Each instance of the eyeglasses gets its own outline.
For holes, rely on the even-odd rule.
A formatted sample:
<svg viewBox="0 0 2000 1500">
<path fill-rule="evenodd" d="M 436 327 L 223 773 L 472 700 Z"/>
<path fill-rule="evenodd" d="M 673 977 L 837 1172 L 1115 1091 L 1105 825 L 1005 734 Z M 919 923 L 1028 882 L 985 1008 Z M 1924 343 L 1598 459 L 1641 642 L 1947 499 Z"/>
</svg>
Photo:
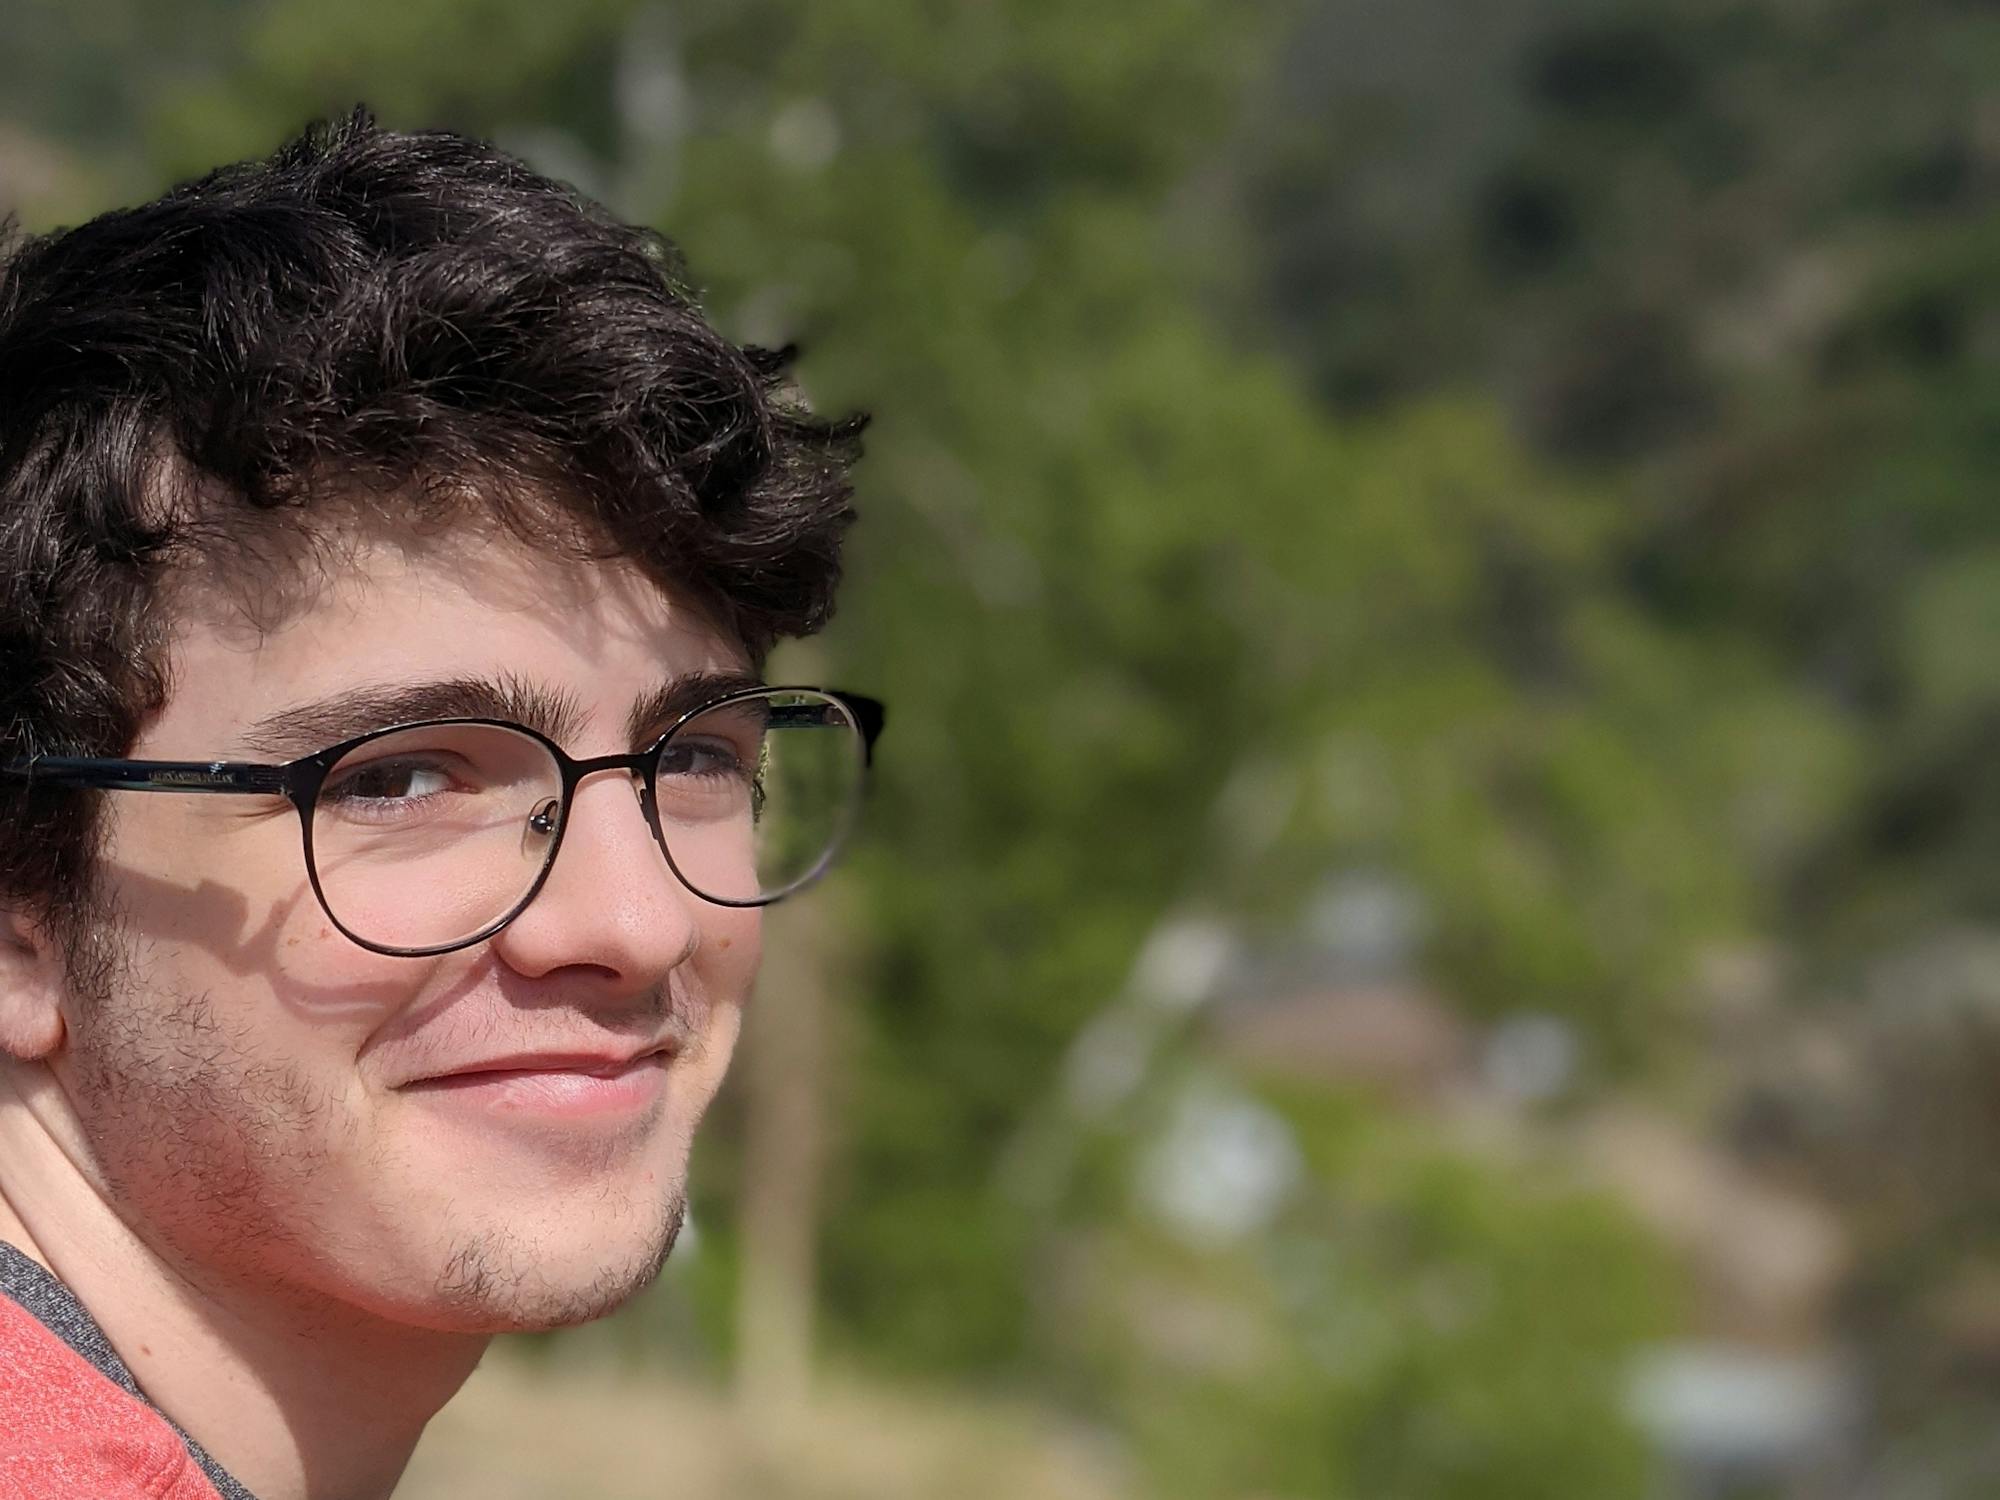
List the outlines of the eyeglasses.
<svg viewBox="0 0 2000 1500">
<path fill-rule="evenodd" d="M 585 777 L 618 770 L 635 779 L 644 816 L 673 873 L 695 896 L 726 907 L 762 907 L 809 884 L 830 865 L 853 825 L 886 709 L 875 699 L 831 690 L 787 687 L 735 691 L 682 715 L 653 745 L 637 753 L 577 760 L 533 728 L 501 720 L 457 717 L 382 728 L 286 764 L 157 761 L 40 756 L 0 767 L 0 773 L 50 784 L 113 790 L 283 796 L 299 814 L 309 884 L 333 926 L 361 947 L 386 955 L 420 957 L 448 953 L 492 937 L 523 911 L 540 891 L 559 852 L 576 788 Z"/>
</svg>

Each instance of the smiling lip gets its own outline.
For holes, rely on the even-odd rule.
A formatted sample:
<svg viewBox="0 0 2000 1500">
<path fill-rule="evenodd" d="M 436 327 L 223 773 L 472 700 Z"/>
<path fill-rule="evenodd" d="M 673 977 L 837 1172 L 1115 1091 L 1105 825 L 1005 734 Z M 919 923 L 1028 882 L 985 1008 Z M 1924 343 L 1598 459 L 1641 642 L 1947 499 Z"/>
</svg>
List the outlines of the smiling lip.
<svg viewBox="0 0 2000 1500">
<path fill-rule="evenodd" d="M 501 1059 L 413 1081 L 402 1086 L 403 1092 L 427 1096 L 449 1106 L 507 1114 L 527 1114 L 564 1118 L 627 1114 L 649 1107 L 663 1092 L 671 1049 L 657 1048 L 627 1059 L 607 1058 L 600 1055 L 539 1055 Z"/>
</svg>

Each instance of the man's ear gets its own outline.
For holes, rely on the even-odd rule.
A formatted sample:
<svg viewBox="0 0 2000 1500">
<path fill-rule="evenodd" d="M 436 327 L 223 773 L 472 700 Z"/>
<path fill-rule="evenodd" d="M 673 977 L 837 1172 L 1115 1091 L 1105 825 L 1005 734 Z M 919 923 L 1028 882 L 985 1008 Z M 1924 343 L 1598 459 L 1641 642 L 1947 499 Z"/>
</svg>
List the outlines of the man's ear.
<svg viewBox="0 0 2000 1500">
<path fill-rule="evenodd" d="M 58 1049 L 66 1037 L 61 1002 L 66 989 L 65 969 L 60 948 L 52 939 L 44 923 L 20 911 L 0 908 L 0 1053 L 25 1061 L 40 1061 Z"/>
</svg>

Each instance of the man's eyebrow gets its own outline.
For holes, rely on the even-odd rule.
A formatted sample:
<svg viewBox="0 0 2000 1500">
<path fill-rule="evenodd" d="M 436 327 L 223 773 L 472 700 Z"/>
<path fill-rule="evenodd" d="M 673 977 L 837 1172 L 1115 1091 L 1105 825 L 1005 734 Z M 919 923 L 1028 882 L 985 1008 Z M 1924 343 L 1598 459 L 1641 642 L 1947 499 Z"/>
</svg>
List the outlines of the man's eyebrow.
<svg viewBox="0 0 2000 1500">
<path fill-rule="evenodd" d="M 496 718 L 522 724 L 561 744 L 575 735 L 585 717 L 573 694 L 504 676 L 492 679 L 467 677 L 399 684 L 363 686 L 279 710 L 252 723 L 237 737 L 248 752 L 284 760 L 302 757 L 380 728 L 423 720 L 457 718 Z"/>
<path fill-rule="evenodd" d="M 686 714 L 729 694 L 765 686 L 759 678 L 739 672 L 705 672 L 686 675 L 664 683 L 635 703 L 627 723 L 629 742 L 636 747 L 654 740 Z"/>
</svg>

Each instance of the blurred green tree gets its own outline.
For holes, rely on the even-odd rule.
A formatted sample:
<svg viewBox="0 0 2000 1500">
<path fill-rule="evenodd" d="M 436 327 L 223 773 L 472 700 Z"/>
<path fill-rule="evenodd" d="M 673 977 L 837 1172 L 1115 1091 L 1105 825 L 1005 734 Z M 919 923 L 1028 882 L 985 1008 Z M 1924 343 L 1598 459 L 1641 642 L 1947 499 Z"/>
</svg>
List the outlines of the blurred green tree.
<svg viewBox="0 0 2000 1500">
<path fill-rule="evenodd" d="M 1991 608 L 1998 513 L 1988 500 L 1996 400 L 1993 248 L 2000 233 L 2000 167 L 1991 96 L 2000 21 L 1985 7 L 1881 0 L 1516 0 L 1478 7 L 1320 0 L 1303 8 L 1225 174 L 1256 225 L 1245 238 L 1258 267 L 1238 327 L 1291 357 L 1333 406 L 1362 411 L 1471 385 L 1496 394 L 1538 455 L 1590 468 L 1623 510 L 1619 598 L 1676 635 L 1705 635 L 1720 659 L 1760 662 L 1841 746 L 1847 768 L 1757 870 L 1786 976 L 1760 1045 L 1697 1062 L 1719 1126 L 1764 1166 L 1809 1181 L 1845 1208 L 1862 1264 L 1841 1319 L 1886 1393 L 1879 1446 L 1899 1457 L 1868 1484 L 1913 1462 L 1939 1493 L 1979 1493 L 1995 1476 L 1979 1437 L 1994 1416 L 1987 1272 L 1995 1256 L 1992 925 L 2000 918 L 2000 767 L 1988 750 L 2000 694 L 2000 621 Z M 1815 1046 L 1843 1060 L 1816 1079 L 1803 1057 Z"/>
<path fill-rule="evenodd" d="M 1479 373 L 1454 343 L 1524 325 L 1534 297 L 1485 305 L 1499 275 L 1480 261 L 1433 266 L 1415 229 L 1387 244 L 1406 257 L 1329 310 L 1283 278 L 1255 338 L 1232 340 L 1200 299 L 1250 306 L 1224 214 L 1234 173 L 1263 194 L 1260 253 L 1312 268 L 1314 125 L 1241 113 L 1245 84 L 1271 45 L 1271 14 L 1191 0 L 1132 10 L 1109 0 L 888 8 L 782 0 L 537 7 L 524 1 L 214 4 L 209 49 L 183 48 L 173 77 L 118 100 L 140 173 L 172 174 L 263 148 L 306 116 L 368 98 L 396 123 L 445 123 L 490 134 L 680 239 L 723 320 L 741 336 L 807 345 L 800 378 L 821 406 L 877 409 L 850 599 L 819 660 L 895 705 L 869 839 L 850 878 L 854 1016 L 821 1271 L 837 1347 L 893 1368 L 1067 1380 L 1076 1399 L 1118 1420 L 1183 1492 L 1225 1494 L 1248 1471 L 1269 1487 L 1376 1494 L 1639 1494 L 1643 1468 L 1607 1372 L 1656 1325 L 1666 1279 L 1616 1214 L 1424 1140 L 1382 1111 L 1328 1126 L 1325 1101 L 1286 1101 L 1318 1184 L 1272 1246 L 1241 1259 L 1190 1259 L 1124 1220 L 1115 1162 L 1037 1223 L 1000 1186 L 1009 1147 L 1051 1103 L 1065 1050 L 1114 995 L 1163 912 L 1201 909 L 1254 948 L 1293 931 L 1307 890 L 1343 871 L 1387 872 L 1421 894 L 1424 973 L 1476 1016 L 1556 1011 L 1589 1036 L 1599 1076 L 1643 1067 L 1681 1040 L 1679 997 L 1703 947 L 1764 929 L 1775 884 L 1821 844 L 1865 772 L 1853 724 L 1734 611 L 1665 607 L 1662 519 L 1605 478 L 1567 478 L 1510 430 L 1495 401 L 1448 393 Z M 1080 1356 L 1032 1314 L 1050 1238 L 1280 1310 L 1292 1250 L 1340 1260 L 1339 1306 L 1382 1329 L 1381 1357 L 1336 1374 L 1288 1327 L 1268 1385 L 1254 1375 L 1211 1404 L 1200 1380 L 1156 1379 L 1118 1338 Z M 1592 285 L 1577 307 L 1613 306 L 1612 367 L 1573 366 L 1576 408 L 1531 428 L 1559 455 L 1618 459 L 1709 421 L 1719 398 L 1686 374 L 1688 332 Z M 1587 28 L 1534 73 L 1602 169 L 1706 94 L 1673 39 Z M 1466 166 L 1418 217 L 1474 212 L 1494 267 L 1537 287 L 1568 265 L 1579 207 L 1520 166 L 1510 187 Z M 1486 1278 L 1490 1306 L 1444 1333 L 1426 1324 L 1428 1286 Z M 1375 1196 L 1404 1237 L 1350 1244 L 1341 1205 Z M 1950 641 L 1977 607 L 1974 583 L 1938 597 L 1927 639 Z M 1311 358 L 1330 327 L 1318 390 L 1348 404 L 1337 420 L 1267 344 Z M 1221 147 L 1263 129 L 1290 142 L 1254 174 Z M 1497 96 L 1474 58 L 1453 57 L 1466 120 Z M 1602 1268 L 1601 1296 L 1548 1296 L 1587 1263 Z M 1978 676 L 1959 665 L 1932 674 L 1947 697 Z M 1512 3 L 1479 24 L 1527 26 Z M 1504 1379 L 1514 1349 L 1537 1378 Z"/>
</svg>

